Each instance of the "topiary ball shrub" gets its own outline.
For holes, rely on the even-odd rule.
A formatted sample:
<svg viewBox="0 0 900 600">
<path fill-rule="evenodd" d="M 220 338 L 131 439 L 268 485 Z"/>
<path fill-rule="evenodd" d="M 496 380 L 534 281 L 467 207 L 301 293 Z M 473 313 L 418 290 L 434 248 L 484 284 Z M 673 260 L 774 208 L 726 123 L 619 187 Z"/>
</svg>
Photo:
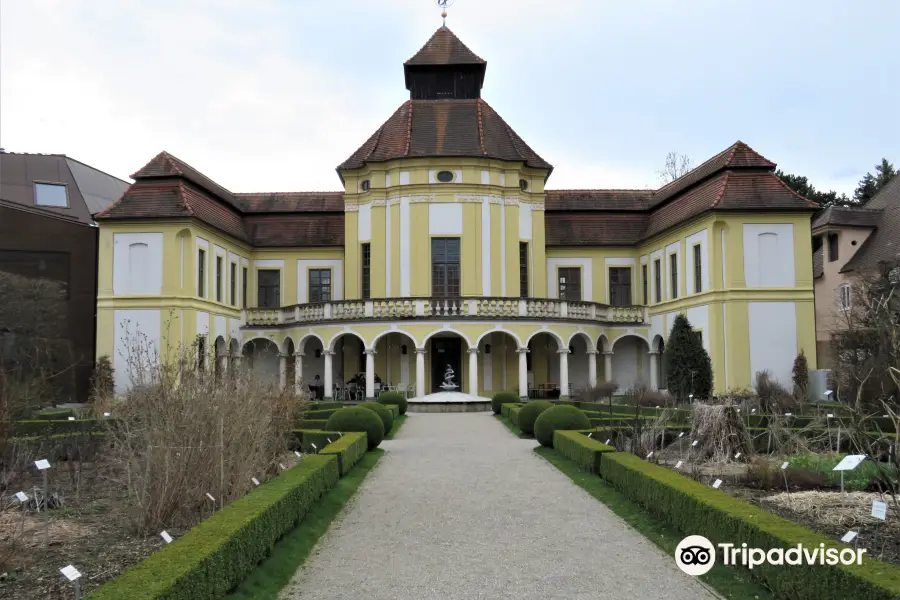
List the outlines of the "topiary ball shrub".
<svg viewBox="0 0 900 600">
<path fill-rule="evenodd" d="M 372 410 L 361 406 L 341 408 L 333 414 L 328 420 L 325 427 L 325 431 L 352 432 L 366 432 L 369 450 L 375 449 L 382 441 L 384 437 L 384 425 L 378 414 Z"/>
<path fill-rule="evenodd" d="M 397 392 L 391 392 L 389 391 L 381 393 L 378 397 L 377 402 L 383 405 L 394 405 L 398 406 L 400 415 L 405 415 L 408 407 L 408 401 L 404 394 Z"/>
<path fill-rule="evenodd" d="M 518 426 L 525 434 L 533 434 L 535 421 L 542 412 L 554 406 L 552 403 L 546 400 L 535 400 L 527 403 L 520 410 L 518 416 Z"/>
<path fill-rule="evenodd" d="M 502 404 L 509 403 L 518 403 L 520 400 L 519 396 L 514 392 L 505 391 L 496 393 L 492 398 L 491 402 L 492 408 L 494 414 L 500 414 Z"/>
<path fill-rule="evenodd" d="M 384 435 L 388 434 L 392 428 L 393 422 L 393 415 L 390 409 L 389 409 L 384 405 L 374 401 L 368 401 L 360 404 L 359 406 L 373 411 L 377 414 L 382 421 L 384 428 Z"/>
<path fill-rule="evenodd" d="M 558 430 L 584 430 L 590 428 L 590 419 L 579 409 L 570 405 L 556 405 L 541 412 L 534 423 L 534 436 L 544 447 L 552 447 L 554 432 Z"/>
</svg>

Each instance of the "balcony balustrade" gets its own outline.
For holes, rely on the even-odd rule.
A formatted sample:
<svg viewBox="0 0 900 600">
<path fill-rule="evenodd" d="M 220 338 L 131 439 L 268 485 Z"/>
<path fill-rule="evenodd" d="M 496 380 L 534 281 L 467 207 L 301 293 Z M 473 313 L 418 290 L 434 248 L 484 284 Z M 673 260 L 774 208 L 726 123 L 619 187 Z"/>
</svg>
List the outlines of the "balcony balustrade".
<svg viewBox="0 0 900 600">
<path fill-rule="evenodd" d="M 300 324 L 304 325 L 344 321 L 469 318 L 583 321 L 603 323 L 643 324 L 649 322 L 646 307 L 640 306 L 613 307 L 595 302 L 585 302 L 561 301 L 557 299 L 472 297 L 454 298 L 435 297 L 431 298 L 393 298 L 366 300 L 344 300 L 310 304 L 302 304 L 277 308 L 249 308 L 242 311 L 245 327 L 267 327 Z"/>
</svg>

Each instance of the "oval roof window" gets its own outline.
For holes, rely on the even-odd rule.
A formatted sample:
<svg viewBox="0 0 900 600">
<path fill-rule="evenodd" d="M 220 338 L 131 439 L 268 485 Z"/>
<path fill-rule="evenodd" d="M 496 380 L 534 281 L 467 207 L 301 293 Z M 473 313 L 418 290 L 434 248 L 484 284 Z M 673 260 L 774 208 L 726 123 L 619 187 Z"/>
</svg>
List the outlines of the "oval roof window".
<svg viewBox="0 0 900 600">
<path fill-rule="evenodd" d="M 527 180 L 523 179 L 520 179 L 520 189 L 524 191 L 528 189 L 528 184 Z"/>
<path fill-rule="evenodd" d="M 369 191 L 370 187 L 370 180 L 363 180 L 361 184 L 361 188 L 363 192 L 365 192 Z"/>
<path fill-rule="evenodd" d="M 437 173 L 436 177 L 439 182 L 445 183 L 453 181 L 455 175 L 450 171 L 441 171 Z"/>
</svg>

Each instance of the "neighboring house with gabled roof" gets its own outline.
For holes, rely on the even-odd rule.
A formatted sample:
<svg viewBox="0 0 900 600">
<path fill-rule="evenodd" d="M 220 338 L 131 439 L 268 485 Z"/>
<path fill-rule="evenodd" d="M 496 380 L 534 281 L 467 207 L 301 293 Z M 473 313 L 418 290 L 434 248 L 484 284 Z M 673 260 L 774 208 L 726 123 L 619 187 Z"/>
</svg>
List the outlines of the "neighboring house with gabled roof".
<svg viewBox="0 0 900 600">
<path fill-rule="evenodd" d="M 876 268 L 879 262 L 900 258 L 900 177 L 895 177 L 863 207 L 830 206 L 812 220 L 812 233 L 814 242 L 818 247 L 813 256 L 816 308 L 816 337 L 821 368 L 831 368 L 834 358 L 830 350 L 831 332 L 843 325 L 842 313 L 853 305 L 853 281 L 858 274 Z"/>
<path fill-rule="evenodd" d="M 440 390 L 448 372 L 456 373 L 459 388 L 479 397 L 514 388 L 523 396 L 570 394 L 603 380 L 615 380 L 623 391 L 641 382 L 654 389 L 665 385 L 661 353 L 676 314 L 686 312 L 712 358 L 717 392 L 751 386 L 756 371 L 768 370 L 787 386 L 795 354 L 803 348 L 815 368 L 810 217 L 819 207 L 793 192 L 775 174 L 776 164 L 739 141 L 659 190 L 546 190 L 553 168 L 480 96 L 487 64 L 443 26 L 403 66 L 408 97 L 337 169 L 341 191 L 236 194 L 164 151 L 133 175 L 135 182 L 118 202 L 97 216 L 101 230 L 98 352 L 119 358 L 123 336 L 137 326 L 168 357 L 182 344 L 198 343 L 200 368 L 226 369 L 245 360 L 263 375 L 300 386 L 320 376 L 326 397 L 372 397 L 377 378 L 419 396 Z M 346 387 L 363 371 L 364 389 Z M 118 368 L 119 388 L 130 385 Z"/>
<path fill-rule="evenodd" d="M 89 381 L 94 362 L 96 327 L 96 287 L 98 230 L 92 216 L 112 205 L 128 189 L 129 183 L 62 154 L 17 153 L 0 151 L 0 273 L 16 278 L 40 279 L 55 282 L 64 296 L 61 321 L 64 325 L 58 333 L 60 344 L 66 346 L 61 358 L 65 372 L 56 378 L 71 380 L 61 401 L 88 401 Z M 0 307 L 0 335 L 12 339 L 22 324 L 13 316 L 21 313 Z"/>
</svg>

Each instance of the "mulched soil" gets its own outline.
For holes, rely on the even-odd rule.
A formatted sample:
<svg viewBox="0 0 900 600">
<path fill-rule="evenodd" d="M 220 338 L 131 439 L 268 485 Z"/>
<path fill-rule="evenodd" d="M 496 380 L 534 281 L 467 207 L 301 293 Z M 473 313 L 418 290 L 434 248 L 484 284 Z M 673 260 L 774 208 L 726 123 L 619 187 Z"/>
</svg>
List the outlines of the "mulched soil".
<svg viewBox="0 0 900 600">
<path fill-rule="evenodd" d="M 58 463 L 50 472 L 51 493 L 57 493 L 64 505 L 46 513 L 24 512 L 13 494 L 22 489 L 32 498 L 35 489 L 42 487 L 42 476 L 35 470 L 12 482 L 0 500 L 0 598 L 33 599 L 69 599 L 74 597 L 73 587 L 58 570 L 72 563 L 83 575 L 80 582 L 82 594 L 86 594 L 164 545 L 163 540 L 157 536 L 145 538 L 133 535 L 123 510 L 126 498 L 110 486 L 99 473 L 97 465 L 88 462 L 83 465 L 80 485 L 76 486 L 70 474 L 68 463 Z M 45 545 L 45 532 L 49 539 L 49 545 Z M 172 531 L 173 537 L 182 532 Z"/>
</svg>

